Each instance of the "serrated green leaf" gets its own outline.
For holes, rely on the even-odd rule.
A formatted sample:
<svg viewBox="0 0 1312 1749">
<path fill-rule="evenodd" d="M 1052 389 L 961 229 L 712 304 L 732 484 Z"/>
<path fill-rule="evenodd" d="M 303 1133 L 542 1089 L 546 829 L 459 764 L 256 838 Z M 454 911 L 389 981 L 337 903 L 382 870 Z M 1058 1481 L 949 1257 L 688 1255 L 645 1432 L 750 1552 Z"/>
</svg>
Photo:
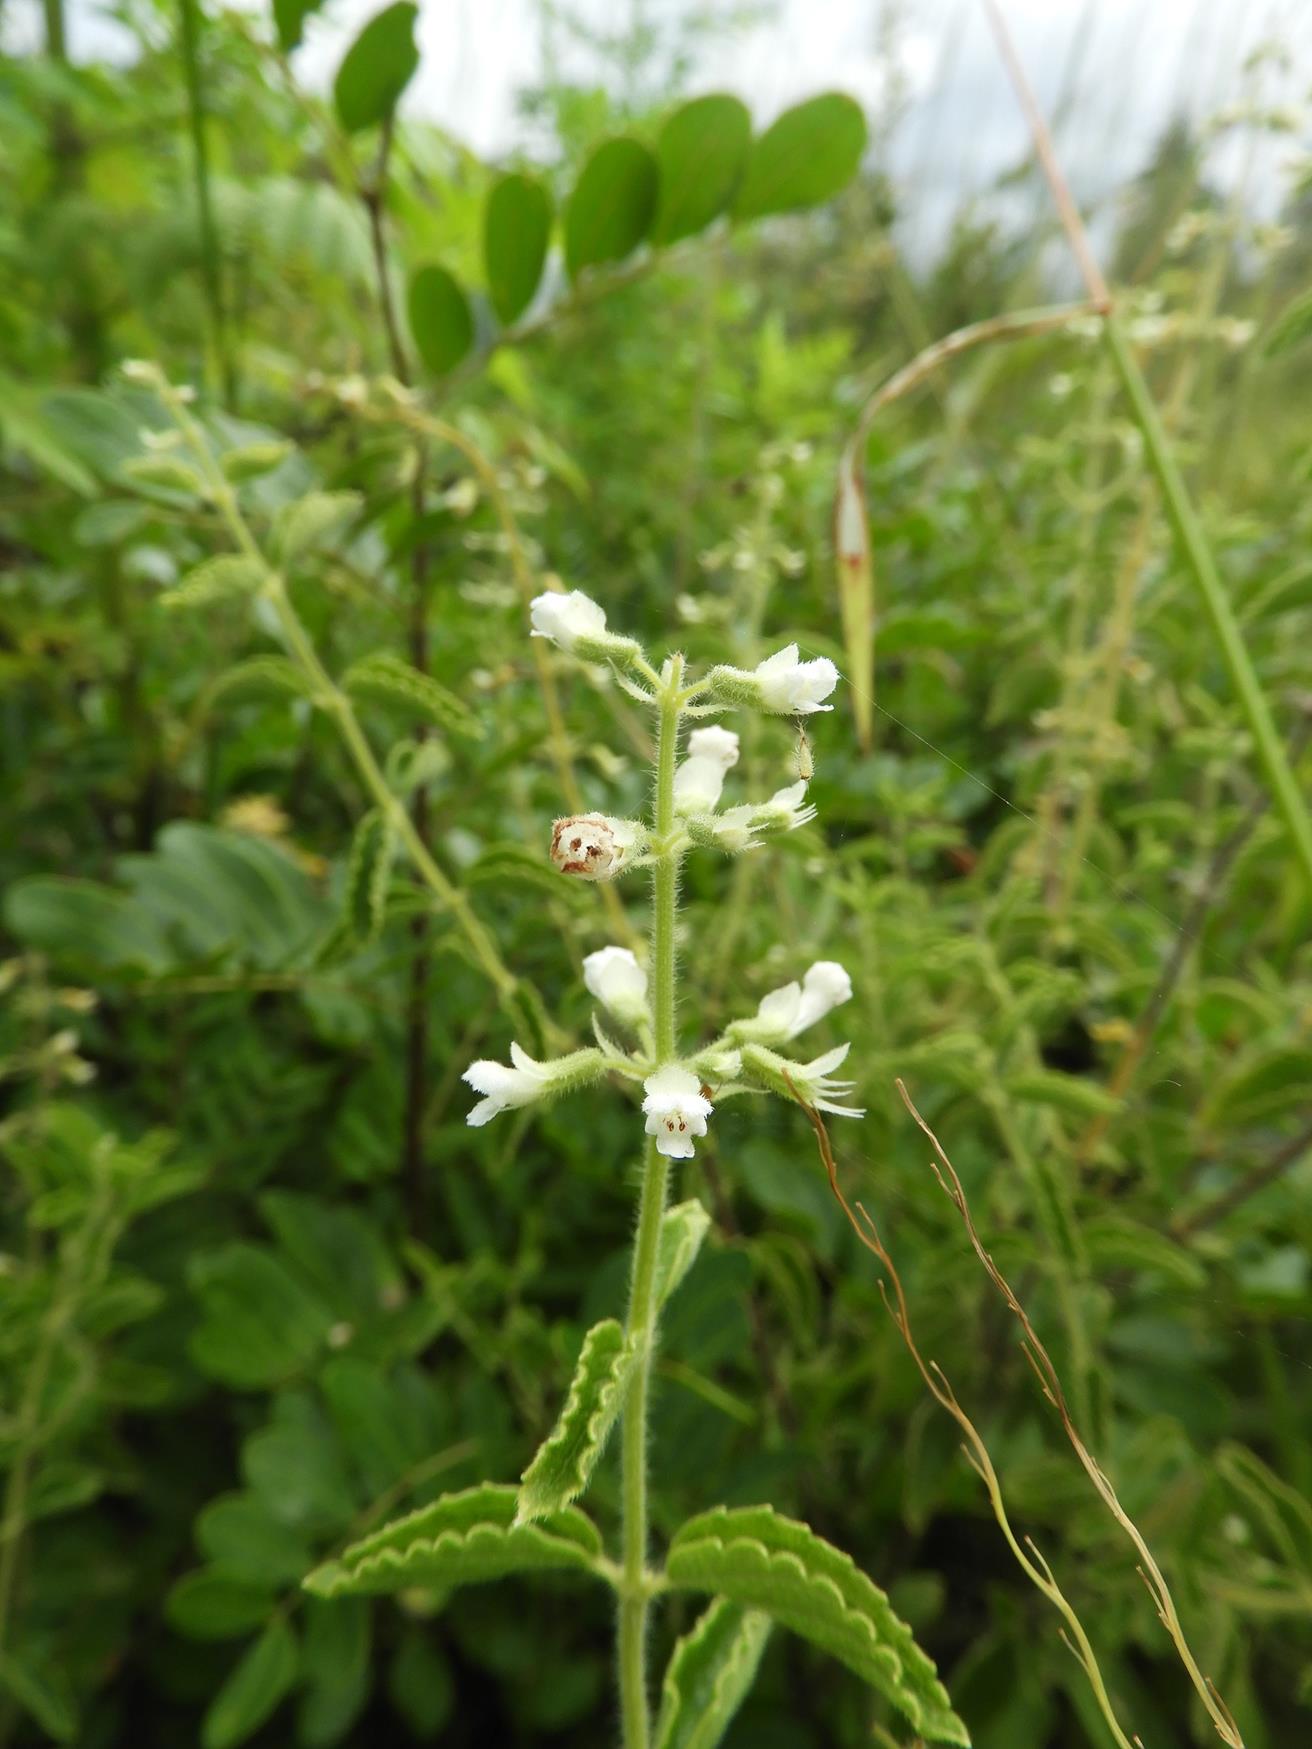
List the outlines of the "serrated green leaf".
<svg viewBox="0 0 1312 1749">
<path fill-rule="evenodd" d="M 1312 337 L 1312 288 L 1293 299 L 1279 315 L 1265 339 L 1263 349 L 1265 356 L 1272 357 L 1292 349 Z"/>
<path fill-rule="evenodd" d="M 712 1220 L 699 1201 L 691 1199 L 667 1209 L 663 1217 L 658 1249 L 655 1280 L 655 1293 L 657 1308 L 663 1307 L 679 1286 L 695 1261 Z"/>
<path fill-rule="evenodd" d="M 161 604 L 171 609 L 207 606 L 217 601 L 251 594 L 259 588 L 265 576 L 264 568 L 255 560 L 239 554 L 225 554 L 209 559 L 187 573 L 178 584 L 161 596 Z"/>
<path fill-rule="evenodd" d="M 222 470 L 230 482 L 239 483 L 260 476 L 273 470 L 294 453 L 294 446 L 289 440 L 271 439 L 238 447 L 225 452 L 220 459 Z"/>
<path fill-rule="evenodd" d="M 209 695 L 211 702 L 223 695 L 237 691 L 270 691 L 298 697 L 314 698 L 314 690 L 309 679 L 295 662 L 284 656 L 268 655 L 249 658 L 220 674 L 211 684 Z"/>
<path fill-rule="evenodd" d="M 734 218 L 743 221 L 823 203 L 841 190 L 855 173 L 866 145 L 866 123 L 860 106 L 850 97 L 840 93 L 823 94 L 786 110 L 753 145 L 734 204 Z"/>
<path fill-rule="evenodd" d="M 202 1727 L 202 1749 L 234 1749 L 249 1738 L 269 1718 L 296 1681 L 298 1666 L 297 1641 L 287 1622 L 278 1618 L 270 1623 L 238 1663 L 208 1709 Z"/>
<path fill-rule="evenodd" d="M 66 1676 L 62 1672 L 44 1665 L 38 1669 L 35 1660 L 22 1651 L 13 1656 L 0 1650 L 0 1687 L 56 1742 L 72 1742 L 78 1734 L 78 1719 L 74 1697 Z"/>
<path fill-rule="evenodd" d="M 282 508 L 275 522 L 274 544 L 279 560 L 289 565 L 337 533 L 358 514 L 363 501 L 359 493 L 351 491 L 313 493 Z"/>
<path fill-rule="evenodd" d="M 716 1749 L 753 1682 L 773 1622 L 765 1612 L 744 1609 L 726 1599 L 717 1599 L 675 1646 L 663 1680 L 661 1709 L 655 1732 L 655 1749 Z"/>
<path fill-rule="evenodd" d="M 921 1735 L 932 1741 L 969 1746 L 969 1736 L 938 1679 L 934 1665 L 916 1643 L 910 1629 L 894 1613 L 885 1594 L 857 1569 L 853 1561 L 802 1524 L 778 1515 L 769 1507 L 729 1509 L 720 1506 L 687 1522 L 674 1536 L 667 1559 L 666 1578 L 675 1587 L 712 1591 L 746 1607 L 764 1610 L 775 1620 L 836 1656 L 904 1713 Z"/>
<path fill-rule="evenodd" d="M 584 166 L 565 215 L 565 264 L 572 279 L 587 267 L 625 259 L 647 236 L 655 214 L 660 178 L 655 158 L 642 143 L 624 136 L 603 142 Z"/>
<path fill-rule="evenodd" d="M 392 114 L 401 95 L 419 65 L 419 53 L 413 37 L 419 9 L 408 0 L 398 0 L 367 22 L 344 55 L 334 82 L 334 103 L 343 128 L 349 133 L 382 123 Z"/>
<path fill-rule="evenodd" d="M 636 1354 L 618 1321 L 609 1318 L 594 1326 L 585 1336 L 566 1400 L 556 1424 L 523 1474 L 519 1492 L 518 1521 L 537 1521 L 565 1506 L 584 1492 L 622 1407 Z"/>
<path fill-rule="evenodd" d="M 267 1619 L 276 1601 L 272 1588 L 237 1579 L 215 1568 L 203 1568 L 182 1576 L 168 1593 L 164 1607 L 165 1620 L 177 1631 L 193 1640 L 222 1640 L 244 1635 Z"/>
<path fill-rule="evenodd" d="M 501 177 L 492 189 L 485 208 L 483 246 L 490 301 L 500 321 L 508 326 L 517 320 L 531 302 L 541 280 L 548 250 L 552 218 L 552 201 L 544 185 L 535 178 L 516 171 Z"/>
<path fill-rule="evenodd" d="M 751 145 L 751 117 L 745 105 L 736 97 L 713 93 L 684 104 L 667 119 L 657 140 L 656 151 L 660 179 L 657 215 L 653 229 L 653 241 L 664 246 L 701 231 L 729 206 L 746 165 Z"/>
<path fill-rule="evenodd" d="M 1054 1070 L 1037 1069 L 1006 1076 L 1003 1085 L 1005 1095 L 1009 1098 L 1085 1116 L 1113 1115 L 1121 1110 L 1122 1101 L 1097 1082 Z"/>
<path fill-rule="evenodd" d="M 424 674 L 399 657 L 387 652 L 378 652 L 362 658 L 348 669 L 341 683 L 349 693 L 395 700 L 417 710 L 441 727 L 471 738 L 482 738 L 482 724 L 465 703 L 429 675 Z"/>
<path fill-rule="evenodd" d="M 137 484 L 197 496 L 204 496 L 204 487 L 200 476 L 194 467 L 177 456 L 167 453 L 131 457 L 123 463 L 121 472 L 124 477 Z"/>
<path fill-rule="evenodd" d="M 394 825 L 377 810 L 372 810 L 361 819 L 354 834 L 349 858 L 345 897 L 345 915 L 357 942 L 367 943 L 375 939 L 383 924 L 387 891 L 396 848 L 396 835 Z"/>
<path fill-rule="evenodd" d="M 307 1589 L 325 1598 L 364 1593 L 386 1593 L 415 1586 L 450 1587 L 492 1580 L 514 1572 L 569 1569 L 594 1572 L 602 1550 L 600 1537 L 592 1523 L 575 1507 L 566 1508 L 535 1524 L 515 1524 L 518 1490 L 508 1486 L 488 1484 L 445 1496 L 349 1547 L 340 1558 L 318 1568 L 303 1581 Z"/>
<path fill-rule="evenodd" d="M 419 268 L 411 277 L 407 297 L 407 311 L 411 333 L 424 364 L 434 375 L 441 376 L 451 371 L 469 352 L 474 340 L 474 321 L 468 298 L 456 279 L 444 266 L 430 263 Z"/>
</svg>

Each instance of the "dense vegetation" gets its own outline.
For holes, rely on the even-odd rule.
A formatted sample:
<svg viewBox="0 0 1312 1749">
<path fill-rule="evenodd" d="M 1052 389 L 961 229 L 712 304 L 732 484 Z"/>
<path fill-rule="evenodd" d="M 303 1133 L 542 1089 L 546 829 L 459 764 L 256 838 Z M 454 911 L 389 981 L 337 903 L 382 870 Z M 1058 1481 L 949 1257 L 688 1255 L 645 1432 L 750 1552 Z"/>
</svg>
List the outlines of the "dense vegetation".
<svg viewBox="0 0 1312 1749">
<path fill-rule="evenodd" d="M 1117 1717 L 1149 1749 L 1220 1742 L 1136 1567 L 1140 1558 L 1078 1460 L 894 1084 L 900 1078 L 958 1172 L 980 1235 L 1051 1353 L 1073 1418 L 1168 1577 L 1184 1636 L 1254 1749 L 1300 1742 L 1312 1702 L 1312 1129 L 1312 885 L 1149 469 L 1143 430 L 1089 314 L 969 349 L 861 423 L 870 396 L 907 359 L 962 325 L 1053 302 L 1055 218 L 1019 235 L 965 211 L 931 268 L 910 272 L 895 244 L 907 190 L 882 170 L 889 120 L 825 97 L 754 141 L 740 105 L 658 90 L 638 35 L 610 92 L 549 81 L 527 98 L 537 157 L 485 165 L 437 127 L 391 114 L 411 68 L 408 7 L 390 7 L 320 101 L 290 71 L 307 0 L 275 0 L 271 15 L 138 5 L 125 65 L 71 64 L 54 0 L 44 49 L 0 67 L 0 710 L 4 734 L 0 1052 L 0 1744 L 608 1744 L 618 1732 L 611 1599 L 554 1572 L 368 1599 L 301 1582 L 389 1519 L 452 1491 L 517 1480 L 559 1415 L 587 1329 L 623 1315 L 642 1125 L 621 1084 L 469 1128 L 468 1064 L 591 1043 L 582 957 L 647 933 L 646 887 L 564 879 L 546 857 L 553 818 L 646 807 L 652 724 L 613 665 L 528 639 L 530 597 L 579 588 L 653 653 L 749 669 L 789 641 L 847 674 L 830 715 L 745 718 L 731 801 L 808 781 L 818 818 L 744 856 L 688 858 L 680 923 L 685 1033 L 703 1043 L 816 961 L 842 961 L 855 990 L 813 1049 L 845 1038 L 862 1121 L 831 1124 L 839 1188 L 875 1217 L 924 1359 L 938 1362 L 992 1457 L 1018 1540 L 1032 1535 L 1088 1635 Z M 846 1221 L 804 1110 L 726 1101 L 671 1188 L 712 1219 L 664 1315 L 649 1438 L 655 1546 L 695 1512 L 769 1504 L 850 1553 L 916 1633 L 979 1749 L 1103 1749 L 1114 1740 L 1050 1604 L 1024 1575 L 880 1294 L 889 1277 Z M 1312 173 L 1307 120 L 1270 107 L 1260 58 L 1215 128 L 1174 127 L 1116 209 L 1115 290 L 1297 784 L 1312 782 Z M 723 1741 L 775 1749 L 914 1740 L 897 1707 L 798 1633 L 761 1634 L 761 1670 Z M 1290 135 L 1278 226 L 1210 180 L 1218 142 Z M 702 1605 L 673 1590 L 654 1613 L 652 1685 Z M 585 1505 L 612 1538 L 621 1467 L 605 1454 Z"/>
</svg>

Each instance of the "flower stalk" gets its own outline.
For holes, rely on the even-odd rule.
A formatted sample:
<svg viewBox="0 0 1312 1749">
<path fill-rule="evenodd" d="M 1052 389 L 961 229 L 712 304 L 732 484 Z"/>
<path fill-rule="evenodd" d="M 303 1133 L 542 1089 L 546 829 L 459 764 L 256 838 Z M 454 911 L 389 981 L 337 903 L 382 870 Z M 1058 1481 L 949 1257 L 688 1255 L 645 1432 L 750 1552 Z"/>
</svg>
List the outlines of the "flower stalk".
<svg viewBox="0 0 1312 1749">
<path fill-rule="evenodd" d="M 637 1356 L 622 1416 L 622 1573 L 620 1589 L 619 1678 L 624 1749 L 647 1749 L 650 1733 L 646 1670 L 647 1619 L 650 1593 L 646 1569 L 648 1538 L 647 1472 L 647 1424 L 651 1374 L 657 1340 L 655 1290 L 660 1230 L 668 1193 L 669 1159 L 651 1136 L 645 1147 L 637 1236 L 635 1242 L 626 1330 Z M 652 955 L 655 1062 L 658 1068 L 674 1061 L 677 963 L 675 936 L 680 853 L 674 842 L 674 786 L 681 710 L 682 658 L 676 655 L 666 665 L 660 697 L 654 822 L 657 851 L 652 870 L 653 914 Z"/>
</svg>

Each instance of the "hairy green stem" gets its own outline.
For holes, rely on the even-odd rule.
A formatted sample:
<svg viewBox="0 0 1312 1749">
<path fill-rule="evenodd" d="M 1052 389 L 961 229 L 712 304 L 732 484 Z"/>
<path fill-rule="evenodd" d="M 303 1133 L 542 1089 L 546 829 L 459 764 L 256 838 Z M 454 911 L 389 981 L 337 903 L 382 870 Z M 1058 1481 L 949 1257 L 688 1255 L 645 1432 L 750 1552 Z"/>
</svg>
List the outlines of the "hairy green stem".
<svg viewBox="0 0 1312 1749">
<path fill-rule="evenodd" d="M 648 1749 L 650 1734 L 645 1658 L 649 1587 L 646 1565 L 648 1534 L 647 1477 L 647 1422 L 650 1381 L 657 1343 L 655 1291 L 660 1232 L 668 1192 L 669 1162 L 650 1137 L 646 1149 L 626 1327 L 637 1356 L 624 1409 L 622 1431 L 622 1566 L 619 1619 L 619 1676 L 624 1749 Z M 654 819 L 658 855 L 653 874 L 653 934 L 652 949 L 655 1056 L 658 1066 L 675 1059 L 676 967 L 675 926 L 680 853 L 668 847 L 674 828 L 674 776 L 678 745 L 682 659 L 675 656 L 666 671 L 661 694 Z"/>
</svg>

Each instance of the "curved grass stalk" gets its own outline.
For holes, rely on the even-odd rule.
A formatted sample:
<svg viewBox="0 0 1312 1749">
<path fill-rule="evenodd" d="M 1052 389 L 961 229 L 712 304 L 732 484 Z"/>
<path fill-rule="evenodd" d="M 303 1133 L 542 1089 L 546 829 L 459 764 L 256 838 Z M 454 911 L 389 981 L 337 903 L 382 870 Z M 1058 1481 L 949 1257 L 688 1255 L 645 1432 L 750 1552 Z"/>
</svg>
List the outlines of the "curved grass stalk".
<svg viewBox="0 0 1312 1749">
<path fill-rule="evenodd" d="M 814 1129 L 831 1190 L 860 1241 L 882 1264 L 894 1297 L 891 1302 L 885 1282 L 879 1281 L 880 1295 L 912 1359 L 935 1400 L 955 1419 L 964 1437 L 963 1453 L 985 1486 L 993 1514 L 1016 1562 L 1029 1580 L 1063 1618 L 1062 1638 L 1082 1668 L 1117 1749 L 1144 1749 L 1139 1736 L 1128 1737 L 1117 1716 L 1092 1645 L 1075 1609 L 1060 1587 L 1050 1565 L 1030 1536 L 1018 1537 L 1010 1521 L 1000 1481 L 982 1436 L 956 1397 L 939 1363 L 925 1361 L 914 1339 L 906 1296 L 900 1276 L 871 1216 L 859 1201 L 853 1208 L 841 1187 L 826 1127 L 819 1111 L 797 1098 Z"/>
<path fill-rule="evenodd" d="M 1131 1541 L 1138 1559 L 1138 1567 L 1158 1614 L 1217 1733 L 1229 1749 L 1246 1749 L 1240 1729 L 1211 1679 L 1202 1673 L 1186 1638 L 1170 1588 L 1143 1535 L 1122 1506 L 1113 1485 L 1082 1438 L 1069 1409 L 1057 1369 L 1024 1308 L 980 1238 L 961 1182 L 939 1141 L 914 1104 L 900 1078 L 894 1083 L 907 1110 L 932 1146 L 936 1158 L 931 1162 L 936 1178 L 961 1215 L 973 1250 L 1004 1302 L 1020 1324 L 1023 1334 L 1022 1349 L 1036 1374 L 1045 1397 L 1056 1410 L 1070 1444 L 1107 1510 Z"/>
</svg>

